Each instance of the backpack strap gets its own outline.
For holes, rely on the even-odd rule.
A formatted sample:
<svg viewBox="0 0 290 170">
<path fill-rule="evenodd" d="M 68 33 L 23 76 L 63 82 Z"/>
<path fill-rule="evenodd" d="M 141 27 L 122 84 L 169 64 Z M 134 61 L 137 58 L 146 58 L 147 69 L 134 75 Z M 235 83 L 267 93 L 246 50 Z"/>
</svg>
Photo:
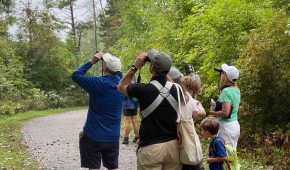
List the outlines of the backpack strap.
<svg viewBox="0 0 290 170">
<path fill-rule="evenodd" d="M 142 120 L 151 114 L 160 104 L 164 99 L 168 99 L 167 100 L 173 108 L 177 111 L 178 105 L 178 104 L 174 97 L 170 94 L 170 90 L 173 85 L 173 83 L 168 81 L 166 82 L 165 86 L 162 86 L 158 81 L 154 80 L 150 82 L 153 85 L 159 90 L 159 94 L 156 98 L 148 107 L 141 111 Z"/>
</svg>

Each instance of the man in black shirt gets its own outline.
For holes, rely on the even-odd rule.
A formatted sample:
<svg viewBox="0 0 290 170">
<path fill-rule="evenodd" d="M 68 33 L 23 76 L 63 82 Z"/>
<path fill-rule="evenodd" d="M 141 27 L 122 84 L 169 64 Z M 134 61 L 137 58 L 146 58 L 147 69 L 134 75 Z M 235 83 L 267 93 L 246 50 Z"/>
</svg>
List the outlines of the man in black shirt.
<svg viewBox="0 0 290 170">
<path fill-rule="evenodd" d="M 136 98 L 140 105 L 141 115 L 142 119 L 139 134 L 139 145 L 140 147 L 137 153 L 137 169 L 140 170 L 162 169 L 171 170 L 176 170 L 181 169 L 181 165 L 179 159 L 177 136 L 177 125 L 176 127 L 177 114 L 176 110 L 178 106 L 177 99 L 177 89 L 171 82 L 167 81 L 167 74 L 171 67 L 171 60 L 169 56 L 161 52 L 154 50 L 150 50 L 148 53 L 144 52 L 140 53 L 132 66 L 118 85 L 118 90 L 122 93 L 129 96 L 131 98 Z M 150 68 L 150 72 L 152 75 L 151 82 L 146 84 L 140 83 L 130 84 L 136 71 L 143 66 L 148 59 L 151 63 Z"/>
</svg>

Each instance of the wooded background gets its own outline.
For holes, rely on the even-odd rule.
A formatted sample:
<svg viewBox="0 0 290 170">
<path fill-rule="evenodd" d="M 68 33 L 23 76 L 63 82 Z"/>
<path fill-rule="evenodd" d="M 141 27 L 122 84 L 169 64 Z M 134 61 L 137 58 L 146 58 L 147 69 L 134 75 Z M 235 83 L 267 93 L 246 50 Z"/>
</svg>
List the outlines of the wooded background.
<svg viewBox="0 0 290 170">
<path fill-rule="evenodd" d="M 87 105 L 87 94 L 71 81 L 70 75 L 75 69 L 90 59 L 96 50 L 112 53 L 122 59 L 124 74 L 133 62 L 139 52 L 153 48 L 171 55 L 175 66 L 185 73 L 184 64 L 188 63 L 194 66 L 195 70 L 200 76 L 202 83 L 202 90 L 199 98 L 207 109 L 211 98 L 216 98 L 219 93 L 219 75 L 212 69 L 219 66 L 223 63 L 236 66 L 240 71 L 240 77 L 238 84 L 241 90 L 242 102 L 239 111 L 239 119 L 242 129 L 240 141 L 240 152 L 245 153 L 253 150 L 248 159 L 261 160 L 264 164 L 289 166 L 290 96 L 290 2 L 286 0 L 153 0 L 107 0 L 106 6 L 101 6 L 99 11 L 95 9 L 97 4 L 102 5 L 101 1 L 93 0 L 86 0 L 87 5 L 85 10 L 91 11 L 91 16 L 85 21 L 76 20 L 75 9 L 77 0 L 43 0 L 43 9 L 33 8 L 30 0 L 21 0 L 17 2 L 20 9 L 15 10 L 16 1 L 10 0 L 0 0 L 0 115 L 14 114 L 25 111 L 61 107 Z M 63 10 L 67 15 L 69 20 L 62 20 L 50 13 L 54 9 Z M 142 82 L 148 81 L 150 76 L 146 69 L 141 69 Z M 88 73 L 94 75 L 101 75 L 101 66 L 98 65 Z M 13 36 L 8 30 L 11 25 L 16 25 L 18 29 Z M 58 35 L 59 31 L 68 31 L 65 40 Z"/>
</svg>

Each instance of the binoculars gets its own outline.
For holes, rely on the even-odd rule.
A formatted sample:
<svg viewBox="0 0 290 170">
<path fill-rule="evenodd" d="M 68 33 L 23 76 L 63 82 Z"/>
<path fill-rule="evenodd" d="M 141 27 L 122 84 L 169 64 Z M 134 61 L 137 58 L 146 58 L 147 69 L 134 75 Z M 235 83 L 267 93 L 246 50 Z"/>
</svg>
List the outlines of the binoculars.
<svg viewBox="0 0 290 170">
<path fill-rule="evenodd" d="M 147 56 L 146 55 L 145 62 L 147 62 L 151 63 L 151 61 L 149 57 Z"/>
</svg>

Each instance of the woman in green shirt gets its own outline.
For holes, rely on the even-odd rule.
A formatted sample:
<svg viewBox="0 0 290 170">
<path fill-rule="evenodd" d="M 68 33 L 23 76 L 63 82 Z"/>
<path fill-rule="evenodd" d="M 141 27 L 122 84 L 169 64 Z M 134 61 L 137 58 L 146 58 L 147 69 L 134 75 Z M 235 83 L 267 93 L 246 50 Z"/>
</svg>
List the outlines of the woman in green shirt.
<svg viewBox="0 0 290 170">
<path fill-rule="evenodd" d="M 239 72 L 237 68 L 233 66 L 229 66 L 226 64 L 222 64 L 221 68 L 215 68 L 216 71 L 220 72 L 220 86 L 222 90 L 217 103 L 221 103 L 221 110 L 218 111 L 212 107 L 210 109 L 210 113 L 213 115 L 217 116 L 219 121 L 220 127 L 218 134 L 221 137 L 225 140 L 226 144 L 231 146 L 235 148 L 237 147 L 237 144 L 240 133 L 240 126 L 238 120 L 238 114 L 237 116 L 239 106 L 240 104 L 240 91 L 237 85 L 236 84 L 236 80 L 237 80 L 239 76 Z"/>
</svg>

